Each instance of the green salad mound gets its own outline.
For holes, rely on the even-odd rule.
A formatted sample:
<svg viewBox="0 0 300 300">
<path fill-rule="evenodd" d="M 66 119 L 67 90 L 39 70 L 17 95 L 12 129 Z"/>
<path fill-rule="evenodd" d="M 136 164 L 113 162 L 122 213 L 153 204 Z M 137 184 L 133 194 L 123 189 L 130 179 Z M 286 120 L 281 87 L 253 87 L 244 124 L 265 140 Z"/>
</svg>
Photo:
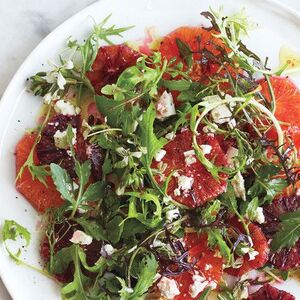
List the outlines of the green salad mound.
<svg viewBox="0 0 300 300">
<path fill-rule="evenodd" d="M 30 136 L 33 140 L 23 165 L 18 168 L 16 187 L 42 215 L 41 253 L 44 263 L 43 270 L 31 265 L 22 258 L 21 249 L 16 252 L 11 247 L 11 240 L 24 239 L 28 248 L 31 238 L 30 231 L 12 220 L 6 220 L 2 230 L 3 243 L 9 255 L 15 262 L 36 270 L 60 282 L 62 299 L 77 300 L 87 299 L 124 300 L 151 299 L 206 299 L 213 297 L 223 300 L 244 299 L 271 299 L 261 295 L 290 295 L 272 287 L 269 283 L 286 280 L 289 274 L 298 268 L 297 243 L 300 236 L 300 216 L 297 191 L 297 150 L 288 126 L 280 116 L 281 104 L 276 84 L 291 85 L 290 81 L 282 77 L 288 65 L 272 70 L 240 40 L 254 27 L 243 11 L 231 16 L 225 16 L 222 10 L 211 10 L 200 14 L 211 22 L 210 27 L 181 27 L 161 39 L 152 40 L 146 47 L 138 42 L 116 45 L 111 41 L 132 27 L 120 28 L 108 25 L 109 17 L 94 27 L 90 36 L 82 42 L 70 39 L 58 63 L 51 63 L 51 69 L 38 73 L 30 78 L 30 89 L 34 95 L 44 97 L 44 119 Z M 24 190 L 25 176 L 27 187 L 41 192 L 29 193 Z M 16 156 L 18 161 L 19 153 L 17 146 Z M 294 250 L 293 259 L 288 258 Z"/>
</svg>

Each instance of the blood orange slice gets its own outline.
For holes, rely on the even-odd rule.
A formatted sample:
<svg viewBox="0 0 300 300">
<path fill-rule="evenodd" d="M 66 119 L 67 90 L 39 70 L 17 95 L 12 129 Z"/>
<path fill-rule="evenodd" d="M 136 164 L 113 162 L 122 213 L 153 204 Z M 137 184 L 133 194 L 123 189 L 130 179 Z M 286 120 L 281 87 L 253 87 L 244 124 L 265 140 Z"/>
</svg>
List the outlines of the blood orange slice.
<svg viewBox="0 0 300 300">
<path fill-rule="evenodd" d="M 214 36 L 215 31 L 200 27 L 180 27 L 166 36 L 162 41 L 159 51 L 161 52 L 163 56 L 169 60 L 172 58 L 180 58 L 180 52 L 177 44 L 179 40 L 188 45 L 193 54 L 194 62 L 191 74 L 192 80 L 208 83 L 208 77 L 213 75 L 218 72 L 220 76 L 224 76 L 225 70 L 219 71 L 221 64 L 217 61 L 223 51 L 228 52 L 222 41 Z M 228 70 L 233 71 L 233 69 L 228 65 Z"/>
<path fill-rule="evenodd" d="M 140 54 L 126 45 L 120 44 L 122 45 L 114 45 L 104 46 L 99 48 L 97 56 L 93 64 L 91 71 L 87 72 L 87 76 L 91 82 L 95 89 L 96 93 L 100 93 L 101 89 L 104 85 L 114 83 L 117 79 L 120 74 L 128 67 L 135 65 L 136 61 Z"/>
<path fill-rule="evenodd" d="M 300 147 L 300 91 L 297 87 L 292 81 L 287 78 L 283 77 L 271 77 L 270 79 L 273 89 L 276 101 L 276 108 L 275 115 L 278 120 L 287 124 L 282 124 L 282 128 L 289 137 L 293 140 L 295 145 L 299 153 Z M 271 98 L 267 83 L 266 81 L 262 80 L 260 82 L 262 88 L 261 93 L 270 101 Z M 269 137 L 276 140 L 276 134 L 274 130 L 270 130 Z"/>
<path fill-rule="evenodd" d="M 265 236 L 260 227 L 252 223 L 249 226 L 250 237 L 251 237 L 253 244 L 252 248 L 259 253 L 253 258 L 255 259 L 250 259 L 249 255 L 245 254 L 243 257 L 243 263 L 241 267 L 236 269 L 230 268 L 225 271 L 231 274 L 236 276 L 240 276 L 250 271 L 264 266 L 268 260 L 269 250 L 268 242 Z M 234 220 L 230 223 L 238 229 L 238 231 L 243 233 L 244 231 L 242 224 Z"/>
<path fill-rule="evenodd" d="M 30 172 L 27 167 L 26 167 L 21 177 L 17 180 L 16 185 L 17 190 L 25 197 L 38 212 L 43 213 L 47 209 L 51 207 L 56 207 L 60 206 L 63 202 L 58 191 L 56 189 L 51 177 L 47 177 L 46 180 L 48 187 L 44 185 L 39 181 L 37 179 L 33 180 Z M 16 168 L 17 174 L 21 167 L 25 162 L 36 139 L 36 134 L 25 134 L 23 138 L 19 142 L 16 148 Z M 38 164 L 38 160 L 35 152 L 34 154 L 34 160 L 36 164 Z"/>
<path fill-rule="evenodd" d="M 186 248 L 189 249 L 189 261 L 195 264 L 194 271 L 188 271 L 174 277 L 180 290 L 180 294 L 173 299 L 178 300 L 189 300 L 198 299 L 206 287 L 210 286 L 214 289 L 217 285 L 220 280 L 223 273 L 222 267 L 223 265 L 223 261 L 222 257 L 218 256 L 216 250 L 213 250 L 208 247 L 208 243 L 207 234 L 190 233 L 185 236 L 185 240 Z M 195 281 L 195 277 L 201 280 L 199 282 Z M 195 285 L 194 291 L 193 290 L 193 285 Z M 199 291 L 197 294 L 197 287 Z M 200 285 L 202 286 L 200 289 Z"/>
<path fill-rule="evenodd" d="M 226 180 L 226 176 L 221 174 L 219 180 L 213 178 L 212 176 L 200 162 L 193 153 L 192 140 L 192 131 L 185 129 L 178 133 L 177 132 L 175 139 L 166 144 L 164 150 L 167 152 L 160 162 L 154 161 L 151 167 L 158 168 L 164 165 L 163 176 L 157 176 L 157 181 L 161 183 L 173 172 L 175 172 L 171 178 L 168 187 L 167 192 L 175 201 L 192 208 L 200 206 L 224 192 L 227 185 Z M 198 143 L 201 147 L 205 147 L 208 153 L 206 155 L 207 159 L 214 161 L 215 166 L 224 166 L 228 163 L 226 157 L 215 135 L 200 133 L 197 138 Z M 184 190 L 184 185 L 188 185 L 188 182 L 190 186 L 185 189 Z"/>
</svg>

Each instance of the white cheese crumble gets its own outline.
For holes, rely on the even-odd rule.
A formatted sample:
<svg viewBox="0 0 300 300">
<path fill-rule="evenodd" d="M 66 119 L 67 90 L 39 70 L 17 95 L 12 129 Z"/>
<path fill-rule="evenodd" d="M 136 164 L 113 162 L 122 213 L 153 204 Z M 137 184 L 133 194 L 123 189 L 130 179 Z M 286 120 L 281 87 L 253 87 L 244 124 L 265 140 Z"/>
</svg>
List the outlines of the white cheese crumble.
<svg viewBox="0 0 300 300">
<path fill-rule="evenodd" d="M 174 189 L 174 195 L 176 196 L 180 196 L 181 194 L 181 192 L 179 188 L 175 188 L 177 189 Z"/>
<path fill-rule="evenodd" d="M 249 257 L 249 261 L 256 259 L 254 258 L 260 253 L 258 251 L 251 249 L 250 250 L 248 253 Z"/>
<path fill-rule="evenodd" d="M 55 146 L 58 148 L 63 149 L 69 149 L 69 145 L 67 139 L 67 130 L 63 131 L 57 130 L 54 135 L 53 137 L 54 137 Z M 75 145 L 76 143 L 76 138 L 77 130 L 76 128 L 72 128 L 73 135 L 74 135 L 72 140 L 72 144 Z"/>
<path fill-rule="evenodd" d="M 226 154 L 227 159 L 231 166 L 234 167 L 235 160 L 233 159 L 236 157 L 237 157 L 239 152 L 237 148 L 230 146 L 227 151 Z"/>
<path fill-rule="evenodd" d="M 200 147 L 204 155 L 209 154 L 210 154 L 212 150 L 212 146 L 208 144 L 203 144 L 201 145 L 200 146 Z"/>
<path fill-rule="evenodd" d="M 205 264 L 205 269 L 206 271 L 212 268 L 212 265 L 210 264 Z"/>
<path fill-rule="evenodd" d="M 212 117 L 215 123 L 220 124 L 222 124 L 230 122 L 232 115 L 232 114 L 228 107 L 224 104 L 222 104 L 213 109 L 211 112 Z"/>
<path fill-rule="evenodd" d="M 205 278 L 199 275 L 193 275 L 192 280 L 193 278 L 193 283 L 191 284 L 189 288 L 189 292 L 190 296 L 194 298 L 197 297 L 198 294 L 202 292 L 209 283 Z"/>
<path fill-rule="evenodd" d="M 165 118 L 176 114 L 176 112 L 175 108 L 172 94 L 167 92 L 168 91 L 164 91 L 164 92 L 160 97 L 156 105 L 156 113 L 157 111 L 156 117 L 159 119 L 163 119 Z"/>
<path fill-rule="evenodd" d="M 88 245 L 90 245 L 92 242 L 93 238 L 89 235 L 88 235 L 84 232 L 80 230 L 76 230 L 73 234 L 72 238 L 70 240 L 73 244 Z"/>
<path fill-rule="evenodd" d="M 175 296 L 179 295 L 180 293 L 179 289 L 178 289 L 176 281 L 174 279 L 170 279 L 166 277 L 162 277 L 157 286 L 159 288 L 161 295 L 162 296 L 169 300 L 173 300 Z"/>
<path fill-rule="evenodd" d="M 233 186 L 234 192 L 237 198 L 240 198 L 245 201 L 246 199 L 246 192 L 244 183 L 244 179 L 240 171 L 233 177 L 233 178 L 231 182 L 232 186 Z"/>
<path fill-rule="evenodd" d="M 152 242 L 151 247 L 157 248 L 158 247 L 162 247 L 166 245 L 166 244 L 161 241 L 162 240 L 156 239 Z"/>
<path fill-rule="evenodd" d="M 174 140 L 174 139 L 176 136 L 175 132 L 169 132 L 171 133 L 167 133 L 165 136 L 166 139 L 170 140 Z"/>
<path fill-rule="evenodd" d="M 182 175 L 177 178 L 178 182 L 178 188 L 184 192 L 186 192 L 190 190 L 191 190 L 194 180 L 192 177 L 184 176 L 186 175 Z"/>
<path fill-rule="evenodd" d="M 109 244 L 106 244 L 102 246 L 100 252 L 100 254 L 104 257 L 108 257 L 112 255 L 116 250 L 113 246 Z"/>
<path fill-rule="evenodd" d="M 172 209 L 166 212 L 166 219 L 170 222 L 171 222 L 175 219 L 177 219 L 180 215 L 180 213 L 178 208 L 174 208 L 176 209 Z"/>
<path fill-rule="evenodd" d="M 161 149 L 155 154 L 154 159 L 158 162 L 160 162 L 166 154 L 166 151 L 163 149 Z"/>
<path fill-rule="evenodd" d="M 193 150 L 188 150 L 190 151 L 186 151 L 183 153 L 185 157 L 185 162 L 187 166 L 189 166 L 197 162 L 197 160 L 195 156 L 195 151 Z"/>
<path fill-rule="evenodd" d="M 263 208 L 261 207 L 257 207 L 256 212 L 255 220 L 253 220 L 260 224 L 264 223 L 265 221 L 265 216 L 263 212 Z"/>
<path fill-rule="evenodd" d="M 76 107 L 70 103 L 65 100 L 58 100 L 55 104 L 54 109 L 56 112 L 65 115 L 76 115 L 80 113 L 80 108 Z"/>
</svg>

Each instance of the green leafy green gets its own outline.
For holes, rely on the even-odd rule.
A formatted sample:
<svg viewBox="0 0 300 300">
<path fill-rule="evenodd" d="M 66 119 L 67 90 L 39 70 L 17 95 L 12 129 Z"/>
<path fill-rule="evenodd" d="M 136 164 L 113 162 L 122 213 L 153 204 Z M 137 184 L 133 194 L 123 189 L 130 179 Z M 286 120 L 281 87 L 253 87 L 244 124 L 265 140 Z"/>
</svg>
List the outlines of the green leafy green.
<svg viewBox="0 0 300 300">
<path fill-rule="evenodd" d="M 289 184 L 285 178 L 272 178 L 276 175 L 281 171 L 281 167 L 273 164 L 267 164 L 269 165 L 264 165 L 260 167 L 257 171 L 253 185 L 248 190 L 247 194 L 252 197 L 259 197 L 259 204 L 270 203 L 278 193 L 279 193 Z"/>
<path fill-rule="evenodd" d="M 150 254 L 145 257 L 140 263 L 138 278 L 138 280 L 133 290 L 129 292 L 124 283 L 122 284 L 122 288 L 119 292 L 123 300 L 128 300 L 143 299 L 142 296 L 143 296 L 147 293 L 149 288 L 152 286 L 154 278 L 157 272 L 158 264 L 154 256 L 155 255 Z"/>
<path fill-rule="evenodd" d="M 300 211 L 294 211 L 296 212 L 292 212 L 284 214 L 280 216 L 281 224 L 281 228 L 274 236 L 271 243 L 271 248 L 273 251 L 277 251 L 283 248 L 289 248 L 295 245 L 295 243 L 299 240 L 300 236 Z"/>
<path fill-rule="evenodd" d="M 161 204 L 157 195 L 149 191 L 141 194 L 136 192 L 129 192 L 125 194 L 132 197 L 129 198 L 129 204 L 128 215 L 127 219 L 135 218 L 145 225 L 149 227 L 154 228 L 162 221 L 162 209 Z"/>
<path fill-rule="evenodd" d="M 4 242 L 8 240 L 11 240 L 16 241 L 18 237 L 19 237 L 23 238 L 26 242 L 26 246 L 29 246 L 31 238 L 31 235 L 29 231 L 24 227 L 19 224 L 13 220 L 5 220 L 4 227 L 3 225 L 2 232 L 2 238 Z"/>
<path fill-rule="evenodd" d="M 217 200 L 210 202 L 201 212 L 201 217 L 203 221 L 204 219 L 204 224 L 210 224 L 216 220 L 217 215 L 221 208 L 221 202 L 218 200 Z"/>
<path fill-rule="evenodd" d="M 150 104 L 147 110 L 143 113 L 142 118 L 139 122 L 139 134 L 141 145 L 147 149 L 147 153 L 143 154 L 141 161 L 147 171 L 148 175 L 154 186 L 157 186 L 151 168 L 151 164 L 153 159 L 155 155 L 168 141 L 164 138 L 157 138 L 154 132 L 153 128 L 154 122 L 156 115 L 156 111 L 153 104 Z"/>
<path fill-rule="evenodd" d="M 60 193 L 64 200 L 65 200 L 73 204 L 75 200 L 74 197 L 74 189 L 73 182 L 71 178 L 65 169 L 56 164 L 52 163 L 51 165 L 50 163 L 51 174 L 53 181 L 56 186 L 57 189 Z"/>
<path fill-rule="evenodd" d="M 229 247 L 224 239 L 223 234 L 226 234 L 226 231 L 222 231 L 221 229 L 212 229 L 208 231 L 208 244 L 213 250 L 217 245 L 222 255 L 226 261 L 226 262 L 229 267 L 233 259 L 231 251 L 231 248 Z"/>
</svg>

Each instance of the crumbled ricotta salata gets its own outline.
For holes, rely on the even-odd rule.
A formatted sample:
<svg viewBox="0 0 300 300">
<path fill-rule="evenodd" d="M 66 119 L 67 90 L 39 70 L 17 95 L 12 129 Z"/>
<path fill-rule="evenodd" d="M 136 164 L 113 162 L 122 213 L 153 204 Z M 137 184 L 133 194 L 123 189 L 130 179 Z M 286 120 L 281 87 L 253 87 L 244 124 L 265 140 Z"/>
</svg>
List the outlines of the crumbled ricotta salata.
<svg viewBox="0 0 300 300">
<path fill-rule="evenodd" d="M 169 140 L 173 140 L 176 136 L 175 132 L 170 132 L 166 134 L 165 137 L 165 138 Z"/>
<path fill-rule="evenodd" d="M 166 151 L 163 149 L 161 149 L 155 154 L 154 159 L 158 162 L 160 162 L 166 154 Z"/>
<path fill-rule="evenodd" d="M 112 255 L 116 250 L 113 246 L 109 244 L 104 244 L 106 245 L 103 245 L 100 251 L 100 254 L 104 257 L 108 257 Z"/>
<path fill-rule="evenodd" d="M 210 154 L 212 150 L 212 146 L 208 144 L 203 144 L 201 145 L 200 146 L 200 147 L 204 155 L 209 154 Z"/>
<path fill-rule="evenodd" d="M 162 277 L 158 283 L 157 286 L 159 289 L 162 296 L 169 300 L 173 300 L 175 296 L 179 295 L 180 293 L 179 289 L 178 289 L 176 281 L 174 279 L 170 279 L 166 277 Z"/>
<path fill-rule="evenodd" d="M 261 207 L 257 207 L 256 212 L 255 220 L 253 220 L 260 224 L 264 223 L 265 221 L 265 216 L 263 212 L 263 208 Z"/>
<path fill-rule="evenodd" d="M 189 292 L 190 296 L 194 298 L 198 296 L 197 295 L 203 291 L 209 283 L 205 278 L 201 276 L 196 274 L 197 275 L 193 275 L 192 280 L 193 278 L 193 282 L 189 287 Z"/>
<path fill-rule="evenodd" d="M 165 118 L 176 114 L 176 112 L 175 108 L 172 94 L 167 92 L 168 91 L 164 91 L 164 92 L 160 97 L 156 105 L 156 109 L 157 113 L 156 117 L 159 119 L 163 119 Z"/>
<path fill-rule="evenodd" d="M 65 115 L 76 115 L 80 113 L 80 108 L 73 105 L 65 100 L 61 99 L 62 100 L 59 100 L 55 103 L 54 110 L 58 113 Z"/>
<path fill-rule="evenodd" d="M 189 166 L 197 162 L 197 159 L 195 155 L 195 151 L 193 150 L 188 150 L 190 151 L 186 151 L 183 153 L 185 158 L 185 162 L 187 166 Z"/>
<path fill-rule="evenodd" d="M 54 135 L 53 137 L 54 137 L 55 146 L 58 148 L 63 149 L 69 149 L 69 145 L 67 139 L 67 130 L 63 131 L 57 130 Z M 72 140 L 72 144 L 75 145 L 76 143 L 76 138 L 77 130 L 76 128 L 72 128 L 73 135 L 74 135 Z"/>
<path fill-rule="evenodd" d="M 249 257 L 249 261 L 256 259 L 254 258 L 260 253 L 258 251 L 251 249 L 248 253 Z"/>
<path fill-rule="evenodd" d="M 73 234 L 72 238 L 70 240 L 73 244 L 86 245 L 90 245 L 92 242 L 93 238 L 89 235 L 88 235 L 84 232 L 80 230 L 76 230 Z"/>
<path fill-rule="evenodd" d="M 232 116 L 232 112 L 229 109 L 225 104 L 223 104 L 218 106 L 211 111 L 211 115 L 213 119 L 214 122 L 218 124 L 222 124 L 230 122 Z"/>
<path fill-rule="evenodd" d="M 227 151 L 226 154 L 227 159 L 229 163 L 233 168 L 234 166 L 235 161 L 234 158 L 237 157 L 239 152 L 237 148 L 230 146 Z"/>
<path fill-rule="evenodd" d="M 246 192 L 244 183 L 244 179 L 240 171 L 233 177 L 233 178 L 231 182 L 232 186 L 233 186 L 234 192 L 237 198 L 240 198 L 244 200 L 245 202 L 246 198 Z"/>
<path fill-rule="evenodd" d="M 178 188 L 184 192 L 186 192 L 190 190 L 191 190 L 194 180 L 192 177 L 184 176 L 186 175 L 182 175 L 177 178 L 178 182 Z"/>
<path fill-rule="evenodd" d="M 166 217 L 167 221 L 171 222 L 175 219 L 177 219 L 180 215 L 179 209 L 177 208 L 173 208 L 175 209 L 172 209 L 166 212 Z"/>
</svg>

